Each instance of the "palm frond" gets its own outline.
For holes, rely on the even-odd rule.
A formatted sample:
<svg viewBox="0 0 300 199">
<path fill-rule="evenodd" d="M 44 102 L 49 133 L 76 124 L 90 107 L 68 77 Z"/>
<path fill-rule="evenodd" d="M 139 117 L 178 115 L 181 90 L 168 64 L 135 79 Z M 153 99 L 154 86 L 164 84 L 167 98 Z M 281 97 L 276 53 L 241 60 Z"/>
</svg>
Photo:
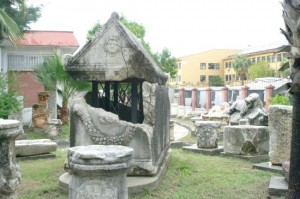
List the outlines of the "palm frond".
<svg viewBox="0 0 300 199">
<path fill-rule="evenodd" d="M 11 41 L 14 45 L 17 45 L 22 40 L 22 36 L 23 34 L 19 27 L 18 26 L 13 19 L 8 16 L 6 12 L 2 9 L 0 9 L 0 35 L 1 35 L 5 34 Z"/>
</svg>

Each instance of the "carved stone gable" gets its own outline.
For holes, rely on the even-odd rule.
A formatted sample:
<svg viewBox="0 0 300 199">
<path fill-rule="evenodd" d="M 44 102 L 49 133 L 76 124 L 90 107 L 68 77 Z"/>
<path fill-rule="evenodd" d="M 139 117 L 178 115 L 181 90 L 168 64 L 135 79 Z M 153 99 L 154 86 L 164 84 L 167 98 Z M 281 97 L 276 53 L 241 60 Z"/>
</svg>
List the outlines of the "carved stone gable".
<svg viewBox="0 0 300 199">
<path fill-rule="evenodd" d="M 101 30 L 95 34 L 94 38 L 85 45 L 77 54 L 72 57 L 66 57 L 66 70 L 76 79 L 87 81 L 123 81 L 123 80 L 136 78 L 145 80 L 152 83 L 165 84 L 167 77 L 158 67 L 143 47 L 139 40 L 124 26 L 121 23 L 117 14 L 113 13 L 111 17 Z"/>
</svg>

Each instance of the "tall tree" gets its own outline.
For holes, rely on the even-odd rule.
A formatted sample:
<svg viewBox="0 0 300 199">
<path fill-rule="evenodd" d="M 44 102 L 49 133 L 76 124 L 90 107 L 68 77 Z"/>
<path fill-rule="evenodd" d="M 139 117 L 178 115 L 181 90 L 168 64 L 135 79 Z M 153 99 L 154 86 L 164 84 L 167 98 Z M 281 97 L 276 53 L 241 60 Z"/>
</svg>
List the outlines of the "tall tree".
<svg viewBox="0 0 300 199">
<path fill-rule="evenodd" d="M 171 78 L 175 78 L 177 73 L 177 69 L 176 58 L 172 56 L 170 51 L 166 48 L 164 48 L 161 53 L 155 53 L 153 56 L 153 57 L 157 64 L 158 62 L 160 67 L 164 72 L 165 72 L 169 74 Z"/>
<path fill-rule="evenodd" d="M 128 20 L 126 17 L 122 16 L 120 18 L 120 22 L 132 32 L 136 37 L 140 39 L 143 46 L 146 50 L 152 57 L 158 66 L 166 73 L 167 73 L 173 78 L 176 76 L 177 72 L 177 66 L 175 57 L 172 56 L 170 51 L 166 48 L 165 48 L 160 52 L 153 53 L 151 49 L 150 44 L 144 40 L 145 35 L 146 31 L 143 25 L 133 21 Z M 88 32 L 87 36 L 87 40 L 90 40 L 96 32 L 102 28 L 102 26 L 98 20 L 97 22 Z"/>
<path fill-rule="evenodd" d="M 232 64 L 232 66 L 237 75 L 240 79 L 241 80 L 243 85 L 244 85 L 244 80 L 247 80 L 248 70 L 248 69 L 251 64 L 250 60 L 248 60 L 246 56 L 242 54 L 236 54 L 234 58 Z"/>
<path fill-rule="evenodd" d="M 281 30 L 290 44 L 291 46 L 291 53 L 292 57 L 290 58 L 291 74 L 290 76 L 292 81 L 290 92 L 293 96 L 293 109 L 292 132 L 291 145 L 290 162 L 289 179 L 288 186 L 288 190 L 287 199 L 293 199 L 300 198 L 300 60 L 299 56 L 300 48 L 300 37 L 299 33 L 300 27 L 300 4 L 299 0 L 284 0 L 282 4 L 283 6 L 283 17 L 285 24 L 285 30 Z"/>
<path fill-rule="evenodd" d="M 221 77 L 219 76 L 209 76 L 209 86 L 224 86 L 224 83 Z"/>
<path fill-rule="evenodd" d="M 274 72 L 271 68 L 268 62 L 257 62 L 249 67 L 248 72 L 249 79 L 253 80 L 257 78 L 264 77 L 274 77 Z"/>
</svg>

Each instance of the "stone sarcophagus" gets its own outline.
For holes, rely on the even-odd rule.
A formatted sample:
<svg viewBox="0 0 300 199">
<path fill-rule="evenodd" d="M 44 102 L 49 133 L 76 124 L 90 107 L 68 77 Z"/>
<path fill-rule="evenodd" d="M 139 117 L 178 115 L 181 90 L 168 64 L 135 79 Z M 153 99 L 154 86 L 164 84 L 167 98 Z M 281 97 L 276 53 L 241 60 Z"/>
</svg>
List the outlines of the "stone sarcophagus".
<svg viewBox="0 0 300 199">
<path fill-rule="evenodd" d="M 70 142 L 71 147 L 75 146 L 94 145 L 121 145 L 128 146 L 133 148 L 133 166 L 128 175 L 156 175 L 160 167 L 164 162 L 169 150 L 170 137 L 169 132 L 170 104 L 168 94 L 168 90 L 165 84 L 167 80 L 167 76 L 162 72 L 142 46 L 139 40 L 125 27 L 120 23 L 118 15 L 113 13 L 111 17 L 101 30 L 74 56 L 67 56 L 65 60 L 65 69 L 73 78 L 78 80 L 92 82 L 92 91 L 87 93 L 76 96 L 70 101 Z"/>
</svg>

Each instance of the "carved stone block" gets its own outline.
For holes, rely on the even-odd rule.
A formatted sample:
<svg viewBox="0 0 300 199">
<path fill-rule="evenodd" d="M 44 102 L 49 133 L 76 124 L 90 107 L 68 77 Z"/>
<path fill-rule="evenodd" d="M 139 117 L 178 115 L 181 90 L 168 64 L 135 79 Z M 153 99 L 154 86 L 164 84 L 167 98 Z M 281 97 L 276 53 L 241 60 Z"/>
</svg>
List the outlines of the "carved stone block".
<svg viewBox="0 0 300 199">
<path fill-rule="evenodd" d="M 228 153 L 240 155 L 247 155 L 264 154 L 268 153 L 269 149 L 269 134 L 268 127 L 263 126 L 243 125 L 240 125 L 236 126 L 226 126 L 224 129 L 224 140 L 223 138 L 224 152 Z"/>
<path fill-rule="evenodd" d="M 196 121 L 195 124 L 197 139 L 197 144 L 198 148 L 217 148 L 218 146 L 218 135 L 222 124 L 221 122 L 207 121 Z"/>
</svg>

